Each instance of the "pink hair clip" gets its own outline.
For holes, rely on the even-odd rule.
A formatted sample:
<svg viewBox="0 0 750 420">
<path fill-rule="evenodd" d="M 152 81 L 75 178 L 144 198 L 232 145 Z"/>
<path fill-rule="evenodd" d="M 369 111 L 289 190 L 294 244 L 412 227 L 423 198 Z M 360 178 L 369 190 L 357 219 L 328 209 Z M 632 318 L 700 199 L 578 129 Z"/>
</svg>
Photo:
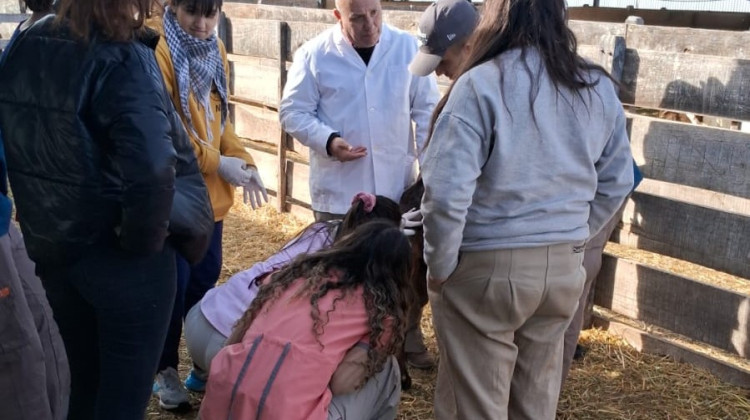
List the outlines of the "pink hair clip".
<svg viewBox="0 0 750 420">
<path fill-rule="evenodd" d="M 364 208 L 365 213 L 369 213 L 373 210 L 376 203 L 376 197 L 370 193 L 360 192 L 355 195 L 352 201 L 352 205 L 356 204 L 357 201 L 362 201 Z"/>
</svg>

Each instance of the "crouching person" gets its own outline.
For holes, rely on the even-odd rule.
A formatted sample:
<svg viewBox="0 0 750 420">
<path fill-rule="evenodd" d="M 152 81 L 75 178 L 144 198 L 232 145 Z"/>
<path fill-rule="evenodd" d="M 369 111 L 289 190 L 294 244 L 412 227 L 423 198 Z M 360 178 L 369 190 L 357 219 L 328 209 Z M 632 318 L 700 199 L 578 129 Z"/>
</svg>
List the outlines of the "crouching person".
<svg viewBox="0 0 750 420">
<path fill-rule="evenodd" d="M 315 222 L 303 230 L 277 252 L 264 261 L 258 262 L 248 269 L 235 274 L 226 283 L 209 291 L 202 300 L 191 309 L 185 319 L 185 341 L 188 353 L 193 363 L 193 368 L 186 381 L 187 388 L 193 391 L 200 392 L 204 391 L 210 365 L 212 360 L 225 344 L 232 331 L 233 327 L 249 307 L 259 290 L 258 280 L 263 279 L 269 274 L 284 267 L 300 254 L 307 254 L 330 247 L 334 242 L 352 232 L 357 227 L 367 222 L 378 219 L 390 221 L 396 225 L 400 224 L 402 219 L 398 204 L 384 196 L 377 196 L 360 192 L 353 199 L 352 204 L 342 220 L 333 220 L 322 222 Z M 407 220 L 413 224 L 414 220 Z"/>
<path fill-rule="evenodd" d="M 295 259 L 290 265 L 264 279 L 258 295 L 236 326 L 225 347 L 214 358 L 200 415 L 203 420 L 224 419 L 230 417 L 248 419 L 395 419 L 400 393 L 400 375 L 394 355 L 402 347 L 405 324 L 405 307 L 411 292 L 407 282 L 410 265 L 409 245 L 405 236 L 392 223 L 374 221 L 361 226 L 328 249 Z"/>
</svg>

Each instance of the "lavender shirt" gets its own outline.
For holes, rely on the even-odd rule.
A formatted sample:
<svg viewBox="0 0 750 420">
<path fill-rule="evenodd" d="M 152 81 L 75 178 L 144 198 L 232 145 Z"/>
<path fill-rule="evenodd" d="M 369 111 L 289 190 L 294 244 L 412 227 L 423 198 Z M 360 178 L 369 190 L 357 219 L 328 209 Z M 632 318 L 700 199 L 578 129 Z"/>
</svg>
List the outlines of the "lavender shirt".
<svg viewBox="0 0 750 420">
<path fill-rule="evenodd" d="M 249 269 L 238 273 L 233 276 L 223 285 L 209 290 L 200 302 L 200 309 L 205 317 L 213 327 L 223 335 L 228 337 L 236 321 L 242 316 L 258 293 L 258 287 L 256 280 L 272 272 L 285 266 L 299 254 L 314 252 L 331 245 L 336 230 L 328 229 L 327 223 L 319 222 L 311 225 L 301 235 L 285 245 L 281 250 L 264 261 L 255 264 Z"/>
</svg>

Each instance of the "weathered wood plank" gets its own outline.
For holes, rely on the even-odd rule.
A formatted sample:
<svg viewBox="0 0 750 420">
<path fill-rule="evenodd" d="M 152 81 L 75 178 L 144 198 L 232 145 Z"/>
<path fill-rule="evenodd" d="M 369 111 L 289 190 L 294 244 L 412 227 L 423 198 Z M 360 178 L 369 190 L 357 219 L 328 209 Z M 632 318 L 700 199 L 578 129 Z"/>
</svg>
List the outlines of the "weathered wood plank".
<svg viewBox="0 0 750 420">
<path fill-rule="evenodd" d="M 721 57 L 627 49 L 620 96 L 623 103 L 649 108 L 657 108 L 730 118 L 737 120 L 750 120 L 750 61 Z"/>
<path fill-rule="evenodd" d="M 279 73 L 278 68 L 264 65 L 260 60 L 244 60 L 238 61 L 230 62 L 232 77 L 230 88 L 233 95 L 242 98 L 259 103 L 267 105 L 272 108 L 276 108 L 278 105 Z"/>
<path fill-rule="evenodd" d="M 267 153 L 251 142 L 244 141 L 244 144 L 247 150 L 252 156 L 264 185 L 269 192 L 273 190 L 274 196 L 278 193 L 276 185 L 276 181 L 278 177 L 278 167 L 276 154 Z"/>
<path fill-rule="evenodd" d="M 231 42 L 230 53 L 274 58 L 273 45 L 278 45 L 278 40 L 273 38 L 274 31 L 272 21 L 286 21 L 290 29 L 289 61 L 291 61 L 291 55 L 304 43 L 330 27 L 337 22 L 330 10 L 311 9 L 249 4 L 228 3 L 223 9 L 228 18 Z M 580 22 L 571 22 L 571 28 L 575 31 L 581 45 L 600 45 L 602 35 L 616 35 L 620 36 L 625 34 L 625 24 L 586 22 Z M 384 11 L 384 21 L 400 29 L 415 33 L 420 12 L 398 11 Z"/>
<path fill-rule="evenodd" d="M 264 184 L 270 195 L 275 198 L 269 204 L 278 208 L 282 201 L 284 205 L 284 211 L 288 211 L 307 220 L 311 218 L 308 174 L 309 170 L 308 166 L 300 163 L 289 162 L 291 169 L 286 170 L 288 180 L 287 195 L 284 199 L 280 200 L 276 182 L 278 177 L 279 160 L 274 145 L 244 139 L 243 143 L 248 151 L 253 156 Z"/>
<path fill-rule="evenodd" d="M 568 9 L 568 15 L 570 19 L 604 22 L 614 22 L 621 23 L 625 21 L 628 16 L 635 15 L 642 17 L 647 25 L 713 29 L 739 31 L 747 30 L 750 25 L 750 14 L 742 13 L 709 12 L 703 11 L 656 10 L 629 8 L 576 7 Z"/>
<path fill-rule="evenodd" d="M 244 145 L 248 148 L 272 155 L 278 155 L 278 150 L 276 145 L 262 141 L 246 138 L 240 138 L 240 139 Z M 305 165 L 309 165 L 309 162 L 293 151 L 287 151 L 287 160 Z"/>
<path fill-rule="evenodd" d="M 311 202 L 311 197 L 309 187 L 310 166 L 297 162 L 287 161 L 287 180 L 288 196 L 297 201 L 309 205 Z"/>
<path fill-rule="evenodd" d="M 587 44 L 578 44 L 577 49 L 577 54 L 603 67 L 616 80 L 620 80 L 623 72 L 626 48 L 625 47 L 625 40 L 622 36 L 605 34 L 600 36 L 598 40 L 591 39 L 597 43 L 591 45 Z"/>
<path fill-rule="evenodd" d="M 235 1 L 223 4 L 222 10 L 230 17 L 287 21 L 314 22 L 330 23 L 331 24 L 336 23 L 337 21 L 331 10 L 324 10 L 311 8 L 291 7 L 286 7 L 258 4 L 249 4 Z"/>
<path fill-rule="evenodd" d="M 250 152 L 258 165 L 261 176 L 266 187 L 271 187 L 276 192 L 276 182 L 279 172 L 277 149 L 274 145 L 245 139 L 243 143 Z M 309 205 L 311 198 L 309 190 L 309 166 L 302 163 L 287 160 L 287 198 L 288 198 L 300 205 Z"/>
<path fill-rule="evenodd" d="M 735 196 L 675 183 L 671 183 L 647 178 L 645 178 L 638 187 L 638 191 L 642 193 L 654 196 L 658 196 L 666 199 L 685 202 L 694 205 L 723 212 L 744 216 L 750 216 L 750 199 Z"/>
<path fill-rule="evenodd" d="M 289 29 L 289 44 L 287 60 L 292 62 L 294 54 L 298 48 L 308 41 L 331 27 L 332 25 L 328 23 L 314 22 L 290 21 L 286 21 Z"/>
<path fill-rule="evenodd" d="M 625 37 L 626 31 L 626 25 L 623 23 L 599 22 L 594 22 L 579 20 L 569 20 L 568 25 L 575 34 L 578 44 L 598 45 L 603 35 L 608 35 Z"/>
<path fill-rule="evenodd" d="M 630 127 L 631 150 L 638 165 L 645 177 L 733 195 L 750 199 L 750 133 L 706 127 L 634 115 L 630 114 Z"/>
<path fill-rule="evenodd" d="M 260 141 L 276 145 L 281 137 L 281 130 L 278 118 L 278 113 L 272 110 L 266 108 L 256 107 L 244 104 L 232 104 L 230 107 L 233 114 L 233 119 L 236 132 L 238 136 Z M 309 149 L 303 145 L 296 139 L 292 139 L 294 143 L 287 149 L 297 153 L 303 160 L 303 162 L 309 162 Z"/>
<path fill-rule="evenodd" d="M 286 207 L 286 201 L 288 194 L 287 167 L 287 148 L 291 146 L 292 140 L 290 135 L 283 131 L 279 135 L 279 141 L 277 146 L 279 175 L 278 179 L 279 201 L 277 209 L 280 211 L 284 211 Z M 278 59 L 279 82 L 278 87 L 279 109 L 283 95 L 283 89 L 287 81 L 287 70 L 285 57 L 289 56 L 289 33 L 287 23 L 281 23 L 278 27 Z"/>
<path fill-rule="evenodd" d="M 14 28 L 18 23 L 23 21 L 27 19 L 31 16 L 30 14 L 10 13 L 0 13 L 0 23 L 13 23 Z"/>
<path fill-rule="evenodd" d="M 643 17 L 647 25 L 715 29 L 720 30 L 743 31 L 750 27 L 750 16 L 746 13 L 709 12 L 701 11 L 654 10 L 627 8 L 610 8 L 572 7 L 568 9 L 569 19 L 607 23 L 623 23 L 628 16 L 635 15 Z M 307 12 L 307 16 L 312 16 L 318 19 L 326 19 L 332 23 L 334 19 L 331 10 L 334 6 L 334 2 L 330 0 L 325 1 L 325 9 L 318 9 L 319 0 L 273 0 L 274 4 L 256 4 L 258 0 L 236 0 L 224 4 L 223 9 L 234 16 L 241 12 L 251 17 L 281 20 L 311 20 L 299 18 L 299 11 Z M 413 13 L 418 16 L 429 3 L 425 2 L 393 2 L 383 1 L 382 5 L 386 15 L 391 11 L 404 11 Z M 286 7 L 275 2 L 292 2 L 297 4 L 285 5 L 297 7 Z M 247 6 L 261 7 L 266 10 L 246 10 Z M 286 12 L 277 9 L 290 9 Z M 481 4 L 475 5 L 481 10 Z M 282 15 L 285 13 L 292 13 L 291 15 Z M 292 16 L 292 19 L 282 16 Z M 252 13 L 259 16 L 250 16 Z"/>
<path fill-rule="evenodd" d="M 291 22 L 313 22 L 333 24 L 337 22 L 332 10 L 300 7 L 284 7 L 283 5 L 251 4 L 232 2 L 224 4 L 223 11 L 230 17 L 237 17 L 259 19 L 277 20 Z M 383 10 L 383 21 L 402 30 L 415 31 L 421 11 L 395 10 Z"/>
<path fill-rule="evenodd" d="M 227 31 L 228 43 L 227 48 L 229 53 L 275 59 L 279 59 L 279 50 L 280 40 L 279 35 L 281 31 L 282 22 L 272 20 L 237 18 L 227 18 Z"/>
<path fill-rule="evenodd" d="M 632 49 L 718 56 L 740 59 L 750 59 L 750 32 L 746 31 L 741 32 L 687 28 L 639 25 L 627 25 L 627 47 Z"/>
<path fill-rule="evenodd" d="M 238 136 L 260 141 L 276 144 L 280 136 L 281 131 L 277 112 L 265 108 L 255 107 L 243 104 L 232 104 L 229 109 L 232 112 L 235 130 Z"/>
<path fill-rule="evenodd" d="M 417 33 L 419 19 L 422 13 L 421 11 L 393 10 L 384 10 L 383 15 L 383 21 L 388 24 L 400 29 L 413 33 Z"/>
<path fill-rule="evenodd" d="M 613 235 L 614 240 L 620 244 L 661 254 L 684 260 L 742 277 L 750 278 L 750 265 L 748 261 L 750 254 L 750 217 L 698 206 L 691 204 L 642 193 L 636 191 L 626 204 L 623 218 L 624 228 Z"/>
<path fill-rule="evenodd" d="M 263 0 L 264 4 L 276 6 L 292 7 L 299 8 L 319 8 L 319 2 L 325 0 Z"/>
<path fill-rule="evenodd" d="M 17 21 L 12 23 L 0 23 L 0 39 L 8 40 L 11 37 L 18 25 Z"/>
<path fill-rule="evenodd" d="M 710 352 L 700 352 L 693 346 L 689 346 L 664 334 L 658 334 L 653 331 L 644 331 L 635 321 L 623 322 L 622 317 L 611 316 L 604 308 L 595 308 L 595 326 L 605 329 L 623 338 L 638 351 L 646 353 L 668 356 L 677 361 L 691 364 L 707 370 L 725 382 L 744 388 L 750 388 L 750 370 L 740 363 L 732 363 L 716 357 Z"/>
<path fill-rule="evenodd" d="M 231 43 L 228 33 L 228 20 L 225 13 L 221 11 L 219 18 L 217 29 L 217 35 L 224 44 L 229 52 L 229 46 Z M 157 1 L 153 7 L 161 8 Z M 160 13 L 163 17 L 163 10 L 153 13 Z"/>
<path fill-rule="evenodd" d="M 750 325 L 747 320 L 750 315 L 750 296 L 693 280 L 620 258 L 605 255 L 595 291 L 595 303 L 624 316 L 664 328 L 670 331 L 713 346 L 743 357 L 750 358 Z"/>
<path fill-rule="evenodd" d="M 314 222 L 314 216 L 308 204 L 299 202 L 291 199 L 287 197 L 285 212 L 290 213 L 299 219 L 307 223 L 311 223 Z M 278 200 L 276 191 L 271 190 L 267 188 L 269 198 L 268 205 L 275 207 L 277 207 Z"/>
</svg>

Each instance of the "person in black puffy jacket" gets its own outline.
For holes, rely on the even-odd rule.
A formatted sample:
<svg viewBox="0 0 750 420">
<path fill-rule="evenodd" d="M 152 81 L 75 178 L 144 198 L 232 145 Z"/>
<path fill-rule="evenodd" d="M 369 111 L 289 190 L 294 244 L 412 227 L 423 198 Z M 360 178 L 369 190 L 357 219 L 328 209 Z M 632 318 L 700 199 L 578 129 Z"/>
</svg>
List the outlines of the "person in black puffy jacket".
<svg viewBox="0 0 750 420">
<path fill-rule="evenodd" d="M 0 69 L 0 120 L 11 187 L 29 256 L 35 261 L 61 333 L 70 363 L 72 384 L 68 419 L 142 419 L 164 339 L 175 290 L 175 249 L 193 263 L 203 258 L 214 223 L 208 196 L 186 134 L 166 92 L 153 52 L 159 36 L 141 27 L 151 4 L 148 0 L 60 0 L 57 17 L 49 16 L 18 35 Z"/>
</svg>

